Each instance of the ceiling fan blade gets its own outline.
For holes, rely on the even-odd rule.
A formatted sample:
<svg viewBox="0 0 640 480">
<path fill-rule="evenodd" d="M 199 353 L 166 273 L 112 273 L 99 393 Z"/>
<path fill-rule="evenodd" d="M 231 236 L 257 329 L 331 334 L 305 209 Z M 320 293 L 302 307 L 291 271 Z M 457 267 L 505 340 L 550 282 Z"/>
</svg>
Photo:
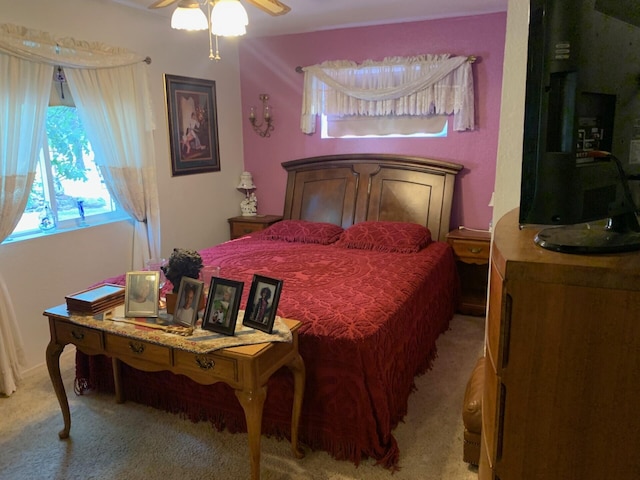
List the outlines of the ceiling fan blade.
<svg viewBox="0 0 640 480">
<path fill-rule="evenodd" d="M 150 9 L 163 8 L 171 5 L 178 2 L 180 0 L 158 0 L 152 4 L 147 7 Z"/>
<path fill-rule="evenodd" d="M 291 10 L 291 8 L 277 0 L 247 0 L 247 2 L 273 16 L 277 16 L 285 14 Z"/>
</svg>

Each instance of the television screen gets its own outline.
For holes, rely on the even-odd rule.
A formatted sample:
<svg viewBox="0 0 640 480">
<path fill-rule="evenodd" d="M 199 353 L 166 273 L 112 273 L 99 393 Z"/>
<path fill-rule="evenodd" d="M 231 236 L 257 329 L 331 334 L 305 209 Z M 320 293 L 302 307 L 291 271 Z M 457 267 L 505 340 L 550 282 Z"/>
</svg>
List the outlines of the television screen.
<svg viewBox="0 0 640 480">
<path fill-rule="evenodd" d="M 640 236 L 634 203 L 626 177 L 630 165 L 640 164 L 640 2 L 636 0 L 530 0 L 530 14 L 520 214 L 520 223 L 524 225 L 571 226 L 563 229 L 547 229 L 537 236 L 536 242 L 546 248 L 573 253 L 588 253 L 640 249 Z M 602 226 L 587 224 L 601 219 Z"/>
</svg>

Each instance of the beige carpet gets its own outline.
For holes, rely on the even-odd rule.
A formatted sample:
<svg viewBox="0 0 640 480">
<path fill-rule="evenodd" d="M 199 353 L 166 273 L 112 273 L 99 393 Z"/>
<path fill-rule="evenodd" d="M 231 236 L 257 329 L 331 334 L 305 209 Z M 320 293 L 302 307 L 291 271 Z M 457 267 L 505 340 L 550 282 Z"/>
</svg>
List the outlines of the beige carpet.
<svg viewBox="0 0 640 480">
<path fill-rule="evenodd" d="M 56 435 L 64 423 L 45 365 L 30 373 L 11 397 L 0 399 L 0 479 L 14 480 L 33 479 L 141 479 L 220 480 L 249 478 L 247 435 L 215 431 L 207 422 L 193 423 L 178 416 L 130 402 L 120 405 L 110 395 L 94 394 L 78 397 L 72 392 L 74 355 L 64 352 L 61 363 L 72 414 L 71 437 L 64 442 Z M 484 322 L 482 318 L 457 315 L 452 321 L 450 329 L 438 339 L 438 356 L 431 371 L 416 379 L 417 389 L 410 397 L 408 415 L 394 432 L 400 447 L 400 470 L 394 474 L 369 461 L 356 466 L 348 462 L 333 460 L 326 452 L 308 450 L 305 458 L 297 460 L 291 455 L 289 442 L 262 437 L 261 475 L 263 480 L 324 480 L 377 479 L 396 480 L 438 479 L 477 480 L 477 470 L 462 461 L 462 434 L 461 407 L 465 385 L 475 361 L 482 353 Z"/>
</svg>

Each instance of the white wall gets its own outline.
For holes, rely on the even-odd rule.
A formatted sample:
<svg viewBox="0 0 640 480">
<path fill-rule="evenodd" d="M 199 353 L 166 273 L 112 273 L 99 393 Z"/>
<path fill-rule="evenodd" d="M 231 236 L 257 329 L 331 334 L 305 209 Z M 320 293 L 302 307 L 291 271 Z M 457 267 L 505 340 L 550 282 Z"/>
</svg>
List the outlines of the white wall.
<svg viewBox="0 0 640 480">
<path fill-rule="evenodd" d="M 520 184 L 522 161 L 522 152 L 527 52 L 528 28 L 529 2 L 521 0 L 509 0 L 508 5 L 505 52 L 503 72 L 503 81 L 497 163 L 496 168 L 495 192 L 493 218 L 493 226 L 507 212 L 519 206 L 520 200 Z"/>
<path fill-rule="evenodd" d="M 79 40 L 95 41 L 130 49 L 153 58 L 148 73 L 156 118 L 155 147 L 160 201 L 162 254 L 167 257 L 174 247 L 199 249 L 227 240 L 229 236 L 227 218 L 238 214 L 242 195 L 235 190 L 243 165 L 240 88 L 237 48 L 233 41 L 220 41 L 222 61 L 215 62 L 208 60 L 208 40 L 205 32 L 190 33 L 170 30 L 168 18 L 101 0 L 0 0 L 0 22 L 16 24 Z M 12 297 L 27 355 L 27 368 L 44 363 L 44 353 L 49 337 L 48 324 L 42 313 L 47 308 L 63 302 L 66 295 L 109 277 L 131 270 L 132 227 L 128 221 L 111 224 L 0 246 L 0 270 Z M 216 80 L 221 172 L 171 177 L 163 73 Z"/>
</svg>

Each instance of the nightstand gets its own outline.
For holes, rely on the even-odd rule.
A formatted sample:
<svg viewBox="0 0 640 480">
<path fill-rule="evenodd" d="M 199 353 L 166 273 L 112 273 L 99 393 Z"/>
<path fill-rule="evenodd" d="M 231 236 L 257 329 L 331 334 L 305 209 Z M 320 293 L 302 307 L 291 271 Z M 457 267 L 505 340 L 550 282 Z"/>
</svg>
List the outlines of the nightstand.
<svg viewBox="0 0 640 480">
<path fill-rule="evenodd" d="M 491 235 L 489 232 L 478 232 L 469 230 L 459 229 L 447 233 L 447 242 L 453 247 L 461 284 L 461 295 L 458 311 L 463 314 L 484 316 L 486 311 L 487 288 L 488 282 L 488 271 Z"/>
<path fill-rule="evenodd" d="M 230 218 L 228 220 L 230 227 L 230 238 L 233 239 L 255 232 L 263 230 L 275 223 L 282 220 L 283 216 L 273 215 L 257 215 L 255 216 L 238 216 Z"/>
</svg>

